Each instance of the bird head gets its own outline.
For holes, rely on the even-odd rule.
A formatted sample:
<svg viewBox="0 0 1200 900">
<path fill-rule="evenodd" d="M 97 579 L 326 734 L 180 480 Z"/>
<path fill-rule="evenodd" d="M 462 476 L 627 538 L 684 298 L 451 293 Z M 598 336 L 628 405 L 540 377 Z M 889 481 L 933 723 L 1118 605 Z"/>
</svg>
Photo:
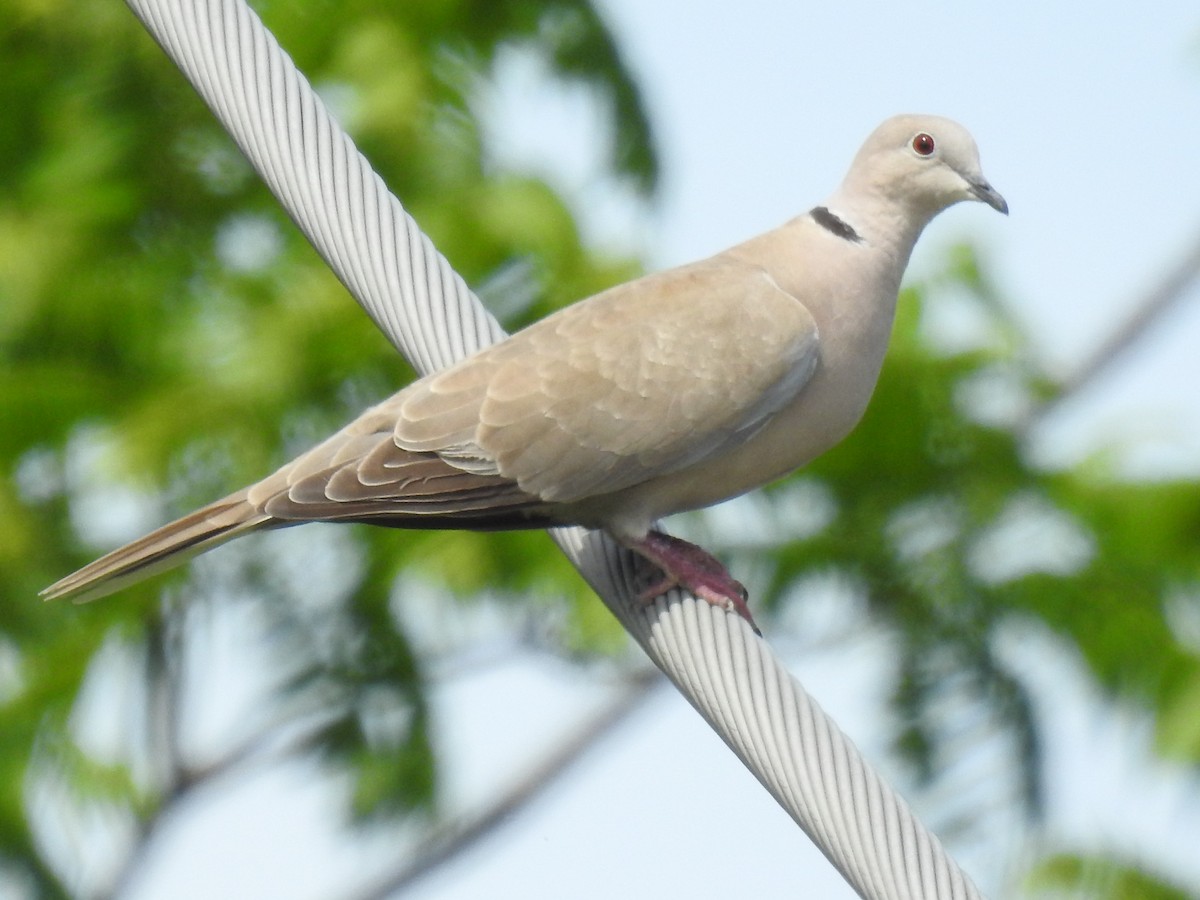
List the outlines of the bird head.
<svg viewBox="0 0 1200 900">
<path fill-rule="evenodd" d="M 937 116 L 901 115 L 886 120 L 868 138 L 856 156 L 840 192 L 841 196 L 884 201 L 897 206 L 922 226 L 947 207 L 964 200 L 980 201 L 1005 214 L 1009 213 L 1007 203 L 983 175 L 976 143 L 967 130 L 954 121 Z"/>
</svg>

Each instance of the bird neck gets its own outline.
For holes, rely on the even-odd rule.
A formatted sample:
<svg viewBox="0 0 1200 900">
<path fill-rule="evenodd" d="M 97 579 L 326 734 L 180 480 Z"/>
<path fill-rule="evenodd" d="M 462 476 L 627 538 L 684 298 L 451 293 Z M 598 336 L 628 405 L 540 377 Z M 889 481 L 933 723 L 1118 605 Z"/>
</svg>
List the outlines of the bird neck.
<svg viewBox="0 0 1200 900">
<path fill-rule="evenodd" d="M 933 217 L 920 211 L 915 211 L 891 199 L 871 193 L 839 191 L 814 210 L 814 218 L 823 215 L 815 210 L 824 210 L 832 225 L 835 221 L 838 227 L 853 235 L 858 242 L 884 254 L 902 269 L 906 267 L 915 244 L 925 226 Z"/>
</svg>

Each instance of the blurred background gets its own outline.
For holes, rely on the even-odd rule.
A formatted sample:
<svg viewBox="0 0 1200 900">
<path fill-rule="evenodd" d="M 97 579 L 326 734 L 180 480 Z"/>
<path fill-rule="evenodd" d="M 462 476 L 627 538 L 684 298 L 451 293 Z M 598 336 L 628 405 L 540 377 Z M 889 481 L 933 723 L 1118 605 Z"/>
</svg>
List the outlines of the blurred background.
<svg viewBox="0 0 1200 900">
<path fill-rule="evenodd" d="M 760 493 L 670 524 L 719 553 L 745 583 L 767 638 L 807 688 L 901 790 L 991 897 L 1200 897 L 1200 353 L 1199 16 L 1188 4 L 998 5 L 594 0 L 274 0 L 255 7 L 408 209 L 510 329 L 637 273 L 702 257 L 807 210 L 835 187 L 860 142 L 882 118 L 903 110 L 951 115 L 973 130 L 989 177 L 1013 208 L 1008 220 L 974 204 L 941 215 L 916 249 L 881 385 L 860 429 L 819 463 Z M 299 236 L 197 98 L 122 3 L 9 0 L 0 13 L 0 898 L 638 896 L 852 897 L 831 867 L 676 693 L 665 685 L 544 535 L 413 534 L 313 525 L 235 542 L 177 572 L 85 607 L 40 604 L 37 590 L 115 545 L 261 476 L 406 382 L 412 374 Z"/>
</svg>

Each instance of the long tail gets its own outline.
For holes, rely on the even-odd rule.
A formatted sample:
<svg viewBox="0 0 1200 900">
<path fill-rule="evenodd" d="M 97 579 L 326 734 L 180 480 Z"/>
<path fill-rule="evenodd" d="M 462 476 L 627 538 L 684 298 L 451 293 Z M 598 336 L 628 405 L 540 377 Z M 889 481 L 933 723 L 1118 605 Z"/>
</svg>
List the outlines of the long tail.
<svg viewBox="0 0 1200 900">
<path fill-rule="evenodd" d="M 367 411 L 361 418 L 261 481 L 198 510 L 104 556 L 40 592 L 44 599 L 71 598 L 79 603 L 103 597 L 155 573 L 177 566 L 198 554 L 247 532 L 308 521 L 362 522 L 395 528 L 459 528 L 482 530 L 544 527 L 561 522 L 550 518 L 541 499 L 520 489 L 517 483 L 497 474 L 477 473 L 454 466 L 434 452 L 398 448 L 393 438 L 394 416 L 381 406 Z"/>
<path fill-rule="evenodd" d="M 47 600 L 66 598 L 79 602 L 91 601 L 111 594 L 132 583 L 181 564 L 196 555 L 242 534 L 268 526 L 276 521 L 249 503 L 243 490 L 191 513 L 107 554 L 40 592 L 40 596 Z"/>
</svg>

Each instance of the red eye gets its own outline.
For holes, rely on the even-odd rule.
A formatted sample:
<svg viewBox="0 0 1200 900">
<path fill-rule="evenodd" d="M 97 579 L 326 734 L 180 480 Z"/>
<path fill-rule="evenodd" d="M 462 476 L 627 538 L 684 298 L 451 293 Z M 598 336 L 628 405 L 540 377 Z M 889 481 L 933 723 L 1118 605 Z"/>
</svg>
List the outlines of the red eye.
<svg viewBox="0 0 1200 900">
<path fill-rule="evenodd" d="M 935 140 L 929 133 L 919 133 L 912 139 L 912 149 L 919 155 L 925 157 L 929 156 L 935 151 Z"/>
</svg>

